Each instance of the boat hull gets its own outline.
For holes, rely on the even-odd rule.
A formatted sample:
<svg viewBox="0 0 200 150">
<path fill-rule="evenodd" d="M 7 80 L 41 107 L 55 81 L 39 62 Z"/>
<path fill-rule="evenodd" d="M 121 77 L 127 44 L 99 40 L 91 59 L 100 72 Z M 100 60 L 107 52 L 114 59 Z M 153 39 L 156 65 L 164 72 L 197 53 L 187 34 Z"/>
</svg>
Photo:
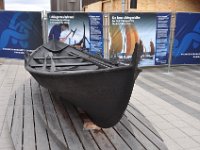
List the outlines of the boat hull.
<svg viewBox="0 0 200 150">
<path fill-rule="evenodd" d="M 53 75 L 40 72 L 33 71 L 29 70 L 33 77 L 44 87 L 49 89 L 53 93 L 60 96 L 60 98 L 63 102 L 68 101 L 84 110 L 87 113 L 94 123 L 101 127 L 106 128 L 110 127 L 116 124 L 121 118 L 126 108 L 130 98 L 132 91 L 134 83 L 134 70 L 132 66 L 124 66 L 126 67 L 115 68 L 106 70 L 98 70 L 90 72 L 91 71 L 85 72 L 80 72 L 68 74 L 62 73 Z"/>
</svg>

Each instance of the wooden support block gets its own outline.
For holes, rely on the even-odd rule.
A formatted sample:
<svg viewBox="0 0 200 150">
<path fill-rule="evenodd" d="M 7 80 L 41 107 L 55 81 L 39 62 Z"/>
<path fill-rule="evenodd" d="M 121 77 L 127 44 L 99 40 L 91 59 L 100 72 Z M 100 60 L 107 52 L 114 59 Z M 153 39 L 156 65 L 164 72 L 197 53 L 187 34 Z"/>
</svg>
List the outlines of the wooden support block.
<svg viewBox="0 0 200 150">
<path fill-rule="evenodd" d="M 100 127 L 95 124 L 94 125 L 94 121 L 93 123 L 89 118 L 86 118 L 84 119 L 83 130 L 101 130 L 101 127 Z"/>
<path fill-rule="evenodd" d="M 78 111 L 82 120 L 83 120 L 83 130 L 101 130 L 101 127 L 97 126 L 89 117 L 86 113 L 87 112 L 84 112 L 81 108 L 77 108 Z"/>
</svg>

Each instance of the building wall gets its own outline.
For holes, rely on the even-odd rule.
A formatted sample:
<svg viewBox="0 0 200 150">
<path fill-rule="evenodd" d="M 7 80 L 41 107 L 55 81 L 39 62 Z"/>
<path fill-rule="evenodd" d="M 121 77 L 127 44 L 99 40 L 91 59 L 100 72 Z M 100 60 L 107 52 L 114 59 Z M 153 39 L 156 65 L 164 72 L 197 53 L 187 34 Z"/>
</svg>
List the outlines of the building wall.
<svg viewBox="0 0 200 150">
<path fill-rule="evenodd" d="M 102 6 L 102 1 L 100 1 L 95 3 L 94 3 L 85 7 L 84 6 L 84 11 L 88 12 L 86 11 L 89 10 L 91 12 L 101 12 L 102 10 L 103 4 Z"/>
<path fill-rule="evenodd" d="M 125 11 L 128 12 L 156 12 L 173 11 L 177 11 L 194 12 L 200 12 L 200 0 L 137 0 L 137 9 L 130 9 L 130 0 L 125 0 Z M 102 11 L 105 12 L 121 12 L 122 10 L 122 0 L 107 0 L 105 1 L 101 1 L 103 2 L 98 4 L 102 6 L 98 6 L 101 7 L 102 7 Z M 88 8 L 86 5 L 85 9 L 86 7 L 85 11 L 90 11 L 90 8 L 92 8 L 94 4 L 90 4 Z M 97 6 L 98 5 L 94 6 L 97 7 Z"/>
<path fill-rule="evenodd" d="M 195 12 L 200 12 L 200 0 L 144 0 L 138 0 L 138 5 L 137 9 L 131 9 L 128 11 L 157 11 L 155 12 L 164 11 L 178 11 Z"/>
<path fill-rule="evenodd" d="M 80 0 L 51 0 L 51 11 L 80 11 Z"/>
<path fill-rule="evenodd" d="M 4 0 L 0 0 L 0 9 L 4 9 Z"/>
</svg>

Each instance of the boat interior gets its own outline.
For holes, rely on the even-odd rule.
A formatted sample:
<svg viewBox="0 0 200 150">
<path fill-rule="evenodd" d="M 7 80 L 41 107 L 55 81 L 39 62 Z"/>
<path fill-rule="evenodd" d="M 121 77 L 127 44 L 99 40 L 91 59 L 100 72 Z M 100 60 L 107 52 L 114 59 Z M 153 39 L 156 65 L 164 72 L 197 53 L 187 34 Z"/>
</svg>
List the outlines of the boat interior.
<svg viewBox="0 0 200 150">
<path fill-rule="evenodd" d="M 50 41 L 49 43 L 40 47 L 30 55 L 25 53 L 26 63 L 30 67 L 35 69 L 36 70 L 44 71 L 49 72 L 54 72 L 73 71 L 79 71 L 96 70 L 108 68 L 112 68 L 116 67 L 116 65 L 109 61 L 92 55 L 87 52 L 79 50 L 74 47 L 67 45 L 64 44 L 57 41 Z"/>
</svg>

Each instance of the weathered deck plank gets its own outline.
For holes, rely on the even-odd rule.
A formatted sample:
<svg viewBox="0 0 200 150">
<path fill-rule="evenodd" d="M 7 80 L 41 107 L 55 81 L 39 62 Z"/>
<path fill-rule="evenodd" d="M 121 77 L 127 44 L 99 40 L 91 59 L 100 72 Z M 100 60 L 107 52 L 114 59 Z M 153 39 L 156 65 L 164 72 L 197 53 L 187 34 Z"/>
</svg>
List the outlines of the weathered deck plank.
<svg viewBox="0 0 200 150">
<path fill-rule="evenodd" d="M 118 131 L 118 133 L 121 137 L 127 144 L 131 149 L 140 150 L 144 150 L 144 147 L 143 147 L 137 142 L 135 138 L 124 126 L 122 126 L 124 125 L 119 122 L 114 128 L 117 133 Z"/>
<path fill-rule="evenodd" d="M 159 134 L 158 131 L 157 132 L 155 128 L 152 127 L 154 126 L 149 126 L 149 124 L 151 124 L 148 120 L 137 111 L 134 109 L 132 108 L 135 108 L 130 105 L 128 105 L 127 110 L 127 111 L 131 113 L 133 117 L 134 116 L 136 119 L 137 117 L 137 120 L 141 123 L 147 128 L 149 129 L 147 130 L 149 130 L 159 138 L 160 138 L 161 142 L 162 140 L 162 139 Z"/>
<path fill-rule="evenodd" d="M 21 86 L 16 92 L 16 102 L 14 108 L 13 120 L 11 128 L 11 135 L 13 142 L 14 145 L 17 150 L 22 148 L 21 147 L 23 146 L 23 117 L 24 109 L 23 105 L 24 101 L 24 86 Z"/>
<path fill-rule="evenodd" d="M 32 78 L 31 81 L 31 87 L 33 104 L 33 108 L 35 123 L 35 129 L 36 141 L 35 145 L 36 143 L 37 150 L 49 150 L 50 148 L 48 137 L 48 133 L 44 127 L 41 123 L 41 119 L 37 116 L 39 116 L 39 112 L 37 111 L 42 110 L 43 110 L 43 105 L 41 99 L 39 88 L 39 86 L 37 82 Z M 44 111 L 41 111 L 40 114 L 42 116 L 44 116 Z"/>
<path fill-rule="evenodd" d="M 80 118 L 78 113 L 77 112 L 73 107 L 73 106 L 65 104 L 65 106 L 67 109 L 69 115 L 72 121 L 78 136 L 82 143 L 84 147 L 84 149 L 91 150 L 97 150 L 99 149 L 94 140 L 93 139 L 93 138 L 89 132 L 90 131 L 84 131 L 83 133 L 83 123 Z"/>
<path fill-rule="evenodd" d="M 46 89 L 40 86 L 33 78 L 24 83 L 24 85 L 15 92 L 10 99 L 7 115 L 8 124 L 13 142 L 16 150 L 53 150 L 102 150 L 130 150 L 128 149 L 137 150 L 166 150 L 166 148 L 161 137 L 148 120 L 137 110 L 131 105 L 128 106 L 124 116 L 122 118 L 118 124 L 111 128 L 98 130 L 99 131 L 91 130 L 83 130 L 83 119 L 75 107 L 68 103 L 64 103 L 58 96 L 50 92 Z"/>
<path fill-rule="evenodd" d="M 24 129 L 23 135 L 24 139 L 24 145 L 23 147 L 24 149 L 35 150 L 36 148 L 35 142 L 33 142 L 31 141 L 35 141 L 35 132 L 34 119 L 33 112 L 34 114 L 33 107 L 31 93 L 30 84 L 30 80 L 29 80 L 25 83 L 24 94 L 25 92 L 24 99 Z"/>
<path fill-rule="evenodd" d="M 55 101 L 56 97 L 58 100 L 58 97 L 54 94 L 55 95 L 51 97 L 53 97 L 53 101 L 52 101 L 55 108 L 55 110 L 58 116 L 58 118 L 60 122 L 61 127 L 63 130 L 64 135 L 68 145 L 69 149 L 74 149 L 83 150 L 83 148 L 82 144 L 79 139 L 73 125 L 72 121 L 71 121 L 69 116 L 65 109 L 62 107 L 62 103 L 59 101 Z"/>
<path fill-rule="evenodd" d="M 92 130 L 90 131 L 95 140 L 98 145 L 100 149 L 112 150 L 116 149 L 114 147 L 104 134 L 101 130 L 99 131 Z"/>
<path fill-rule="evenodd" d="M 7 117 L 8 123 L 8 127 L 10 131 L 11 129 L 11 128 L 13 121 L 13 117 L 15 109 L 14 110 L 16 99 L 16 92 L 15 92 L 11 95 L 8 105 Z"/>
<path fill-rule="evenodd" d="M 47 124 L 48 127 L 49 125 L 49 129 L 53 132 L 50 132 L 50 141 L 51 143 L 55 141 L 55 140 L 59 140 L 60 142 L 60 143 L 56 145 L 59 147 L 63 146 L 62 147 L 67 149 L 68 145 L 67 147 L 67 144 L 65 140 L 65 137 L 63 135 L 62 128 L 61 130 L 60 124 L 57 117 L 54 107 L 52 103 L 51 98 L 49 94 L 48 90 L 40 86 L 42 98 L 43 103 L 46 116 Z M 54 148 L 57 149 L 57 147 Z M 53 145 L 55 145 L 54 143 Z"/>
<path fill-rule="evenodd" d="M 132 143 L 131 148 L 134 150 L 142 150 L 146 149 L 141 143 L 138 139 L 133 131 L 133 130 L 129 122 L 125 116 L 123 116 L 119 123 L 123 125 L 124 127 L 128 132 L 128 134 L 131 134 L 131 137 L 130 135 L 128 141 L 129 139 Z M 123 135 L 122 135 L 123 138 L 127 137 Z"/>
</svg>

